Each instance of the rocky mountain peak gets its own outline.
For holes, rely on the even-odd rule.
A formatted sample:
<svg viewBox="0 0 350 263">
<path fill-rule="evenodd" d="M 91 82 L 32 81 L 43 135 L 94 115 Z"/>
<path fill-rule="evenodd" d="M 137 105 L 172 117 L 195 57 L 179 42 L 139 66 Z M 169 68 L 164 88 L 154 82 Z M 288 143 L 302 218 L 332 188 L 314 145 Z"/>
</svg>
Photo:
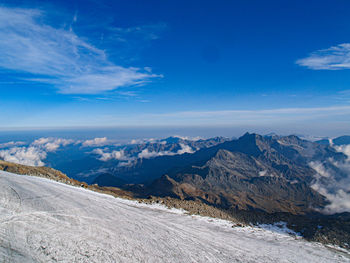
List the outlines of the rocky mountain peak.
<svg viewBox="0 0 350 263">
<path fill-rule="evenodd" d="M 165 141 L 166 143 L 170 143 L 170 144 L 174 143 L 178 143 L 183 141 L 183 139 L 179 137 L 175 136 L 172 136 L 168 137 L 161 141 Z"/>
<path fill-rule="evenodd" d="M 263 137 L 260 135 L 253 133 L 249 133 L 247 132 L 236 141 L 235 142 L 235 146 L 232 150 L 255 156 L 259 155 L 263 150 L 265 147 L 266 149 L 266 143 Z"/>
</svg>

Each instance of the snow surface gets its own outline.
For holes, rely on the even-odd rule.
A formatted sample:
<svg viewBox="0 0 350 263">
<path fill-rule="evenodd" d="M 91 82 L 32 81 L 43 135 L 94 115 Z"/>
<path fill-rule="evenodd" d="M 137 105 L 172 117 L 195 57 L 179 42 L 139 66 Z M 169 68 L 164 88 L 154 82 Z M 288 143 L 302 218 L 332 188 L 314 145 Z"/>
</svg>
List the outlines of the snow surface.
<svg viewBox="0 0 350 263">
<path fill-rule="evenodd" d="M 231 222 L 205 217 L 186 215 L 183 210 L 168 209 L 160 205 L 147 205 L 94 192 L 81 188 L 66 185 L 42 178 L 16 175 L 0 171 L 0 262 L 309 262 L 350 262 L 349 255 L 316 243 L 307 242 L 296 236 L 292 236 L 282 231 L 283 227 L 269 227 L 265 225 L 258 227 L 233 227 Z"/>
</svg>

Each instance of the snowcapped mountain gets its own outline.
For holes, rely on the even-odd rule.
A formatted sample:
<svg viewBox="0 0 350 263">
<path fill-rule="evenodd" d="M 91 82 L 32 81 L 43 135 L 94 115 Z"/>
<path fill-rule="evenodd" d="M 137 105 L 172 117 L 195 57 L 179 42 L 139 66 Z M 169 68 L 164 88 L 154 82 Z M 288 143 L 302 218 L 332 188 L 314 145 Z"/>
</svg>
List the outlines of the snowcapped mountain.
<svg viewBox="0 0 350 263">
<path fill-rule="evenodd" d="M 241 262 L 243 258 L 245 262 L 350 262 L 349 254 L 335 249 L 330 249 L 322 245 L 305 241 L 290 231 L 291 235 L 286 233 L 284 224 L 241 227 L 231 222 L 196 216 L 187 215 L 181 210 L 168 209 L 159 205 L 147 205 L 94 192 L 88 190 L 59 183 L 43 178 L 0 172 L 0 261 L 7 262 L 172 262 Z"/>
</svg>

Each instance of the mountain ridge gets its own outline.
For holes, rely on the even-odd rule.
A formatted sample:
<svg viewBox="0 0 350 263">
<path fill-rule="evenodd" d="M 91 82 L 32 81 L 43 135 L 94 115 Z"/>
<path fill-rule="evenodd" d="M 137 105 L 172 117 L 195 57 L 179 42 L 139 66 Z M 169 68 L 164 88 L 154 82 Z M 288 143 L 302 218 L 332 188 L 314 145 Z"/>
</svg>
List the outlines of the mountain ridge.
<svg viewBox="0 0 350 263">
<path fill-rule="evenodd" d="M 148 195 L 173 196 L 184 199 L 199 199 L 210 204 L 222 207 L 226 209 L 256 209 L 268 212 L 286 212 L 298 214 L 308 213 L 315 209 L 326 206 L 328 202 L 326 198 L 312 188 L 311 185 L 317 172 L 309 166 L 309 162 L 314 161 L 325 160 L 330 157 L 340 161 L 347 158 L 343 153 L 339 153 L 329 146 L 303 140 L 294 135 L 282 137 L 269 137 L 246 133 L 237 140 L 227 141 L 209 148 L 202 149 L 194 153 L 175 156 L 162 156 L 140 162 L 137 171 L 148 166 L 155 168 L 167 166 L 156 173 L 155 183 L 147 183 L 142 191 Z M 156 189 L 154 185 L 171 184 L 173 188 Z"/>
</svg>

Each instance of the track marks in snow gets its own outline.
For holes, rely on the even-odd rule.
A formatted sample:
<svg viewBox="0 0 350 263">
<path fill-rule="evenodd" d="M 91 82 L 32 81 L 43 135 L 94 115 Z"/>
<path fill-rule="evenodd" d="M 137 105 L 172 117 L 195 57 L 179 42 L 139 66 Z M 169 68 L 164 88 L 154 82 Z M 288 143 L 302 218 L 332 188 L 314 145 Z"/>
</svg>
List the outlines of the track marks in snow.
<svg viewBox="0 0 350 263">
<path fill-rule="evenodd" d="M 258 228 L 248 227 L 244 228 L 234 227 L 226 221 L 186 215 L 182 211 L 167 209 L 161 206 L 140 204 L 136 202 L 113 197 L 62 184 L 41 178 L 14 175 L 0 172 L 0 186 L 8 192 L 0 197 L 0 209 L 5 213 L 0 213 L 0 261 L 17 262 L 309 262 L 345 262 L 350 260 L 346 257 L 321 245 L 304 241 L 285 234 Z M 18 197 L 10 188 L 17 192 Z"/>
</svg>

